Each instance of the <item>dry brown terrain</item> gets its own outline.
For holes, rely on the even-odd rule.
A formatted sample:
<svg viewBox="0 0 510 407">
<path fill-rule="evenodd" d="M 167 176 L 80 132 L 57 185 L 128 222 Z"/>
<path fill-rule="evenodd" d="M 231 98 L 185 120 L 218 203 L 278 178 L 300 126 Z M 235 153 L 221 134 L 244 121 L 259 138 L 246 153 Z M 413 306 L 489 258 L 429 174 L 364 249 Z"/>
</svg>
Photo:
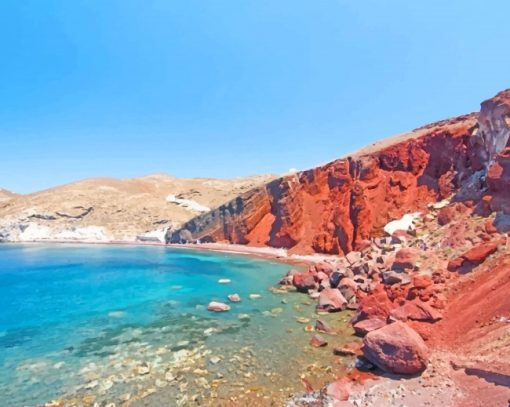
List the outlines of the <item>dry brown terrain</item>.
<svg viewBox="0 0 510 407">
<path fill-rule="evenodd" d="M 48 240 L 116 240 L 133 241 L 138 236 L 150 232 L 159 231 L 158 237 L 167 227 L 174 227 L 192 218 L 208 208 L 212 209 L 232 199 L 242 193 L 273 178 L 269 175 L 264 175 L 226 180 L 203 178 L 181 179 L 162 174 L 156 174 L 143 177 L 122 180 L 110 178 L 97 178 L 84 180 L 26 195 L 17 195 L 0 189 L 0 239 L 13 241 Z"/>
<path fill-rule="evenodd" d="M 16 196 L 17 195 L 7 190 L 0 188 L 0 204 L 5 202 Z"/>
</svg>

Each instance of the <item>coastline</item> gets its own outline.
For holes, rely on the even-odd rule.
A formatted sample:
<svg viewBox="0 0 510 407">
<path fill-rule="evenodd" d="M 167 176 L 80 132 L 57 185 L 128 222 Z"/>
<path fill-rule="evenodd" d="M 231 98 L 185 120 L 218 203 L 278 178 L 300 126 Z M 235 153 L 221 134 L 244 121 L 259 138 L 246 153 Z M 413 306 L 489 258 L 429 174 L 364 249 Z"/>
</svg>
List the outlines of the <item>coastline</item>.
<svg viewBox="0 0 510 407">
<path fill-rule="evenodd" d="M 37 244 L 60 245 L 70 244 L 71 245 L 93 245 L 116 246 L 130 246 L 139 247 L 147 246 L 162 247 L 181 250 L 189 250 L 218 253 L 263 259 L 287 264 L 298 267 L 307 267 L 322 262 L 336 263 L 340 256 L 324 255 L 310 255 L 288 254 L 286 249 L 281 248 L 263 247 L 258 247 L 235 244 L 220 243 L 180 244 L 171 244 L 152 242 L 118 241 L 97 241 L 75 240 L 36 240 L 34 241 L 13 241 L 1 242 L 0 244 L 11 245 L 24 245 Z"/>
</svg>

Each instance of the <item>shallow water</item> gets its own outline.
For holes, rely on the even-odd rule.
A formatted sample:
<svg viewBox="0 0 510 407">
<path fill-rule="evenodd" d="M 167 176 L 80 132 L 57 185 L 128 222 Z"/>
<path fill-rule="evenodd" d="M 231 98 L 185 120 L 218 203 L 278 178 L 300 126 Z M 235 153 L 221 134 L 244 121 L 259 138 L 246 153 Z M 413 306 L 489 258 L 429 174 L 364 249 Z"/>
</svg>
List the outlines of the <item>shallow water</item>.
<svg viewBox="0 0 510 407">
<path fill-rule="evenodd" d="M 295 318 L 314 318 L 313 305 L 304 295 L 274 293 L 268 290 L 289 269 L 288 265 L 243 257 L 155 247 L 48 245 L 0 245 L 0 398 L 4 407 L 42 405 L 51 400 L 63 400 L 62 405 L 87 405 L 111 403 L 118 405 L 219 405 L 224 401 L 241 406 L 246 399 L 259 400 L 257 405 L 276 405 L 294 392 L 302 389 L 301 376 L 318 381 L 339 373 L 345 368 L 342 360 L 332 361 L 331 350 L 313 349 L 308 344 L 310 336 Z M 238 293 L 243 301 L 231 305 L 231 312 L 213 313 L 206 310 L 210 300 L 227 301 L 227 294 Z M 326 316 L 341 332 L 346 326 L 347 315 L 341 316 Z M 349 339 L 344 334 L 331 337 L 331 343 L 340 344 Z M 218 279 L 231 279 L 230 284 L 219 284 Z M 249 294 L 260 294 L 260 299 L 249 299 Z"/>
</svg>

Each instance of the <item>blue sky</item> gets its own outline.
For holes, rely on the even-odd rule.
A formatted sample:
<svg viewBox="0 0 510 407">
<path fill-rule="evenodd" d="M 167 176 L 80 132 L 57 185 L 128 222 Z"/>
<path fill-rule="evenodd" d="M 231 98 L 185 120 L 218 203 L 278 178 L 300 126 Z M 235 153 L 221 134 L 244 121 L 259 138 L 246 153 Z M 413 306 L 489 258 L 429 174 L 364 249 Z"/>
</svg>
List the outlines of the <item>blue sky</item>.
<svg viewBox="0 0 510 407">
<path fill-rule="evenodd" d="M 18 192 L 29 192 L 83 178 L 98 176 L 128 177 L 163 172 L 182 177 L 207 176 L 224 178 L 262 173 L 280 173 L 292 168 L 303 169 L 326 162 L 371 142 L 443 118 L 478 110 L 480 102 L 509 86 L 510 1 L 460 1 L 296 0 L 171 0 L 44 0 L 1 0 L 0 5 L 0 149 L 1 153 L 0 186 Z"/>
</svg>

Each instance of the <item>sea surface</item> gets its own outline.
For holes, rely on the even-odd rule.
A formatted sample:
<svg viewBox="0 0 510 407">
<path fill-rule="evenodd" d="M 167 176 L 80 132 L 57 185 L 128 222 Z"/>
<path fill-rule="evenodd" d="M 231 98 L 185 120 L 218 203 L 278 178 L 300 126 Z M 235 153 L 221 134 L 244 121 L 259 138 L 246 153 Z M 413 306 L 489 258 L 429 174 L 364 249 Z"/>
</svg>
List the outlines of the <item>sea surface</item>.
<svg viewBox="0 0 510 407">
<path fill-rule="evenodd" d="M 91 405 L 109 406 L 280 405 L 290 395 L 303 390 L 301 379 L 318 382 L 330 380 L 343 371 L 345 362 L 332 359 L 331 349 L 314 349 L 308 345 L 314 320 L 314 304 L 303 294 L 270 291 L 290 267 L 285 264 L 238 256 L 156 247 L 81 245 L 0 245 L 0 403 L 1 407 L 36 406 L 81 406 Z M 231 304 L 230 312 L 214 313 L 207 310 L 207 304 L 214 300 L 228 303 L 227 296 L 237 292 L 243 301 Z M 332 344 L 341 344 L 351 339 L 343 333 L 349 316 L 324 317 L 339 330 L 339 335 L 330 338 Z M 228 279 L 231 283 L 219 284 L 219 279 Z"/>
</svg>

